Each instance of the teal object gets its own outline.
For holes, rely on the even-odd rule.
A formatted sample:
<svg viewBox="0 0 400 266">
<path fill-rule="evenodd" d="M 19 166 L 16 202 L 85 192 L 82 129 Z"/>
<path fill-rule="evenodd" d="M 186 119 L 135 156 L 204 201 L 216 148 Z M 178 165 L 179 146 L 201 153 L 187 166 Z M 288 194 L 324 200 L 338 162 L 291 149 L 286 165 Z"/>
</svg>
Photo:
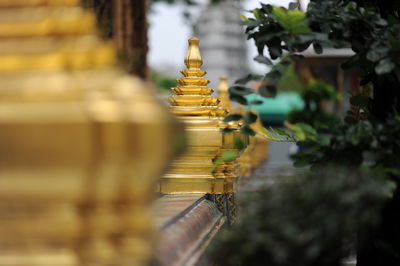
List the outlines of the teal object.
<svg viewBox="0 0 400 266">
<path fill-rule="evenodd" d="M 299 110 L 304 108 L 304 103 L 300 95 L 296 92 L 281 92 L 274 98 L 265 98 L 256 94 L 252 94 L 245 96 L 249 103 L 253 101 L 260 101 L 263 103 L 259 105 L 254 104 L 246 106 L 246 111 L 251 109 L 258 113 L 263 124 L 269 124 L 274 124 L 272 125 L 282 124 L 285 119 L 290 111 L 295 110 Z"/>
</svg>

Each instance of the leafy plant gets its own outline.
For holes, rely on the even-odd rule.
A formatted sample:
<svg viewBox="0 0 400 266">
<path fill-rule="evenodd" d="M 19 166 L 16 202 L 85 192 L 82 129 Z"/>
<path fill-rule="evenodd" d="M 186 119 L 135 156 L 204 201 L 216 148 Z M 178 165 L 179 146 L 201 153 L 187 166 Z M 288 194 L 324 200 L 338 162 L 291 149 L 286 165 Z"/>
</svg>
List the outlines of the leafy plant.
<svg viewBox="0 0 400 266">
<path fill-rule="evenodd" d="M 266 49 L 271 59 L 282 58 L 271 70 L 263 76 L 249 77 L 260 79 L 271 85 L 275 85 L 291 62 L 303 59 L 301 52 L 312 46 L 317 53 L 322 53 L 324 45 L 336 48 L 349 47 L 356 53 L 342 66 L 347 67 L 356 67 L 359 71 L 362 85 L 372 82 L 375 88 L 383 88 L 376 90 L 373 105 L 374 112 L 382 118 L 392 111 L 392 105 L 399 109 L 399 94 L 398 90 L 384 88 L 393 83 L 398 84 L 400 79 L 400 72 L 398 67 L 400 56 L 400 31 L 396 3 L 392 1 L 383 9 L 373 8 L 374 1 L 360 1 L 356 2 L 341 0 L 329 0 L 321 1 L 313 0 L 310 4 L 306 14 L 298 10 L 291 10 L 296 7 L 292 4 L 289 9 L 262 4 L 260 8 L 253 10 L 254 18 L 243 17 L 249 39 L 253 39 L 259 53 L 256 60 L 268 65 L 274 65 L 263 53 Z M 275 94 L 277 89 L 273 86 L 265 87 L 271 95 Z"/>
<path fill-rule="evenodd" d="M 276 179 L 273 186 L 266 186 L 256 191 L 246 192 L 241 195 L 239 210 L 238 223 L 231 229 L 223 231 L 221 236 L 214 242 L 210 249 L 213 258 L 217 260 L 219 265 L 315 266 L 339 266 L 349 250 L 344 248 L 346 244 L 355 238 L 355 232 L 357 228 L 370 228 L 377 224 L 379 218 L 376 214 L 394 187 L 378 174 L 352 169 L 325 168 L 303 176 L 290 177 L 284 180 Z"/>
<path fill-rule="evenodd" d="M 301 93 L 302 98 L 305 104 L 303 110 L 295 110 L 291 111 L 288 115 L 288 121 L 291 123 L 305 123 L 310 125 L 320 131 L 326 131 L 339 122 L 339 118 L 337 115 L 330 113 L 324 108 L 324 104 L 331 102 L 335 102 L 339 97 L 334 88 L 325 82 L 313 80 L 307 85 L 302 88 Z"/>
<path fill-rule="evenodd" d="M 170 92 L 170 89 L 178 85 L 175 79 L 171 77 L 169 77 L 153 71 L 152 73 L 151 71 L 151 79 L 159 90 L 161 91 L 159 92 Z"/>
<path fill-rule="evenodd" d="M 360 78 L 360 85 L 365 87 L 360 94 L 351 96 L 352 107 L 344 121 L 338 120 L 334 123 L 323 123 L 324 118 L 311 117 L 309 123 L 316 128 L 325 127 L 323 131 L 314 129 L 304 124 L 293 125 L 292 130 L 297 134 L 299 142 L 303 149 L 294 157 L 296 165 L 312 165 L 314 169 L 330 164 L 344 165 L 359 168 L 366 167 L 372 171 L 380 173 L 397 184 L 393 197 L 384 207 L 384 211 L 380 214 L 381 222 L 376 230 L 368 230 L 367 237 L 358 239 L 365 242 L 358 250 L 358 264 L 363 266 L 390 265 L 400 265 L 400 227 L 400 215 L 396 214 L 400 206 L 399 185 L 400 167 L 399 150 L 400 122 L 399 115 L 400 107 L 400 2 L 393 0 L 384 1 L 368 0 L 311 0 L 306 13 L 296 10 L 296 4 L 291 4 L 288 9 L 265 4 L 252 11 L 252 17 L 243 17 L 249 39 L 253 39 L 259 54 L 255 61 L 271 66 L 271 70 L 264 75 L 250 75 L 236 82 L 241 85 L 239 90 L 230 90 L 232 100 L 248 105 L 243 96 L 249 93 L 245 84 L 251 80 L 261 80 L 265 85 L 257 92 L 263 97 L 273 97 L 277 91 L 276 85 L 288 67 L 294 62 L 303 58 L 302 52 L 311 47 L 318 53 L 323 53 L 324 47 L 353 49 L 354 54 L 342 66 L 342 68 L 355 68 Z M 361 224 L 357 231 L 366 233 Z M 354 198 L 354 204 L 359 204 L 358 198 Z M 368 206 L 364 206 L 364 211 L 369 212 Z M 321 120 L 317 127 L 316 120 Z"/>
</svg>

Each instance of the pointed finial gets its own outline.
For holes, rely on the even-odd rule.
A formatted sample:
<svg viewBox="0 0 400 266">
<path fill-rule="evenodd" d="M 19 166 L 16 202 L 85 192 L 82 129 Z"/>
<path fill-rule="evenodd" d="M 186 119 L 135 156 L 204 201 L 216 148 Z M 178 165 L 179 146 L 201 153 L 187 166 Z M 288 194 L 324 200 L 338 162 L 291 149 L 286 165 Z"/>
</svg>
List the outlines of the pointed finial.
<svg viewBox="0 0 400 266">
<path fill-rule="evenodd" d="M 195 37 L 193 37 L 188 40 L 189 45 L 185 57 L 184 62 L 188 69 L 199 69 L 203 63 L 203 61 L 200 53 L 199 44 L 199 39 Z"/>
<path fill-rule="evenodd" d="M 223 77 L 220 77 L 220 83 L 219 81 L 218 89 L 217 89 L 219 93 L 224 92 L 228 92 L 229 85 L 228 84 L 227 78 L 225 76 L 221 76 Z"/>
</svg>

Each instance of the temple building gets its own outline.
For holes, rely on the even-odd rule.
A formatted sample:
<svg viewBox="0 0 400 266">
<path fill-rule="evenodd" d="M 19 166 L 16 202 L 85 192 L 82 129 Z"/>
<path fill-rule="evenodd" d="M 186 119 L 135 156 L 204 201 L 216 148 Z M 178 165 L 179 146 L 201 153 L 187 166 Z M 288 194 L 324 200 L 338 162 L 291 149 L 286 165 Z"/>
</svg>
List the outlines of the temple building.
<svg viewBox="0 0 400 266">
<path fill-rule="evenodd" d="M 202 11 L 194 28 L 194 35 L 202 40 L 202 45 L 201 50 L 204 60 L 204 67 L 208 73 L 208 78 L 212 87 L 217 86 L 220 77 L 223 76 L 227 77 L 229 81 L 233 82 L 237 79 L 249 73 L 249 63 L 244 28 L 240 23 L 240 16 L 241 12 L 240 5 L 240 1 L 234 0 L 224 0 L 217 4 L 213 5 L 209 5 Z"/>
</svg>

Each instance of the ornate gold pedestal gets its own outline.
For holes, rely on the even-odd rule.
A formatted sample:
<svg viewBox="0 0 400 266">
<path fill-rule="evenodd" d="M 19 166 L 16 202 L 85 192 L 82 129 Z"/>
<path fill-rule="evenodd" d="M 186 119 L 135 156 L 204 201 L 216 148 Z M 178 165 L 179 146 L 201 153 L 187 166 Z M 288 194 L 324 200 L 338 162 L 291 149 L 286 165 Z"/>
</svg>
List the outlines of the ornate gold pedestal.
<svg viewBox="0 0 400 266">
<path fill-rule="evenodd" d="M 154 236 L 149 208 L 157 180 L 166 164 L 170 154 L 169 141 L 170 117 L 138 79 L 127 75 L 116 67 L 114 48 L 96 38 L 94 18 L 90 12 L 79 7 L 77 1 L 67 0 L 0 1 L 0 239 L 0 265 L 58 266 L 63 265 L 143 265 L 148 263 L 152 253 Z"/>
</svg>

